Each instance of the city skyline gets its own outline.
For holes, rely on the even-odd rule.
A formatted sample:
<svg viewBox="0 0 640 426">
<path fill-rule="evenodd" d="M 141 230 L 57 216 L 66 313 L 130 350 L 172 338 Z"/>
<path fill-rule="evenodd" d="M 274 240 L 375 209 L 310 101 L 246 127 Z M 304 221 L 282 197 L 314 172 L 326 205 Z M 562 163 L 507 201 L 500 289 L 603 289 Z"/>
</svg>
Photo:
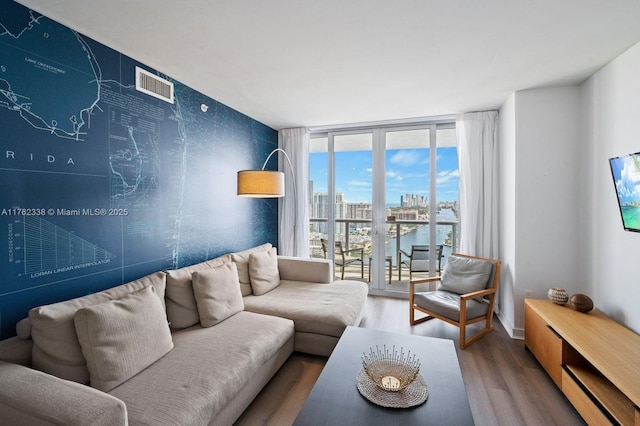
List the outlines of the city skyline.
<svg viewBox="0 0 640 426">
<path fill-rule="evenodd" d="M 430 170 L 429 149 L 393 149 L 385 151 L 385 160 L 386 167 L 385 176 L 386 206 L 400 206 L 401 198 L 407 194 L 429 197 L 429 176 Z M 371 203 L 372 189 L 372 151 L 343 151 L 335 153 L 335 187 L 336 193 L 343 193 L 345 201 L 351 203 Z M 457 149 L 453 147 L 443 147 L 437 149 L 436 165 L 437 169 L 437 202 L 458 201 L 459 197 L 459 182 Z M 327 183 L 328 179 L 327 152 L 310 154 L 310 179 L 313 183 L 313 189 L 314 193 L 328 192 Z"/>
</svg>

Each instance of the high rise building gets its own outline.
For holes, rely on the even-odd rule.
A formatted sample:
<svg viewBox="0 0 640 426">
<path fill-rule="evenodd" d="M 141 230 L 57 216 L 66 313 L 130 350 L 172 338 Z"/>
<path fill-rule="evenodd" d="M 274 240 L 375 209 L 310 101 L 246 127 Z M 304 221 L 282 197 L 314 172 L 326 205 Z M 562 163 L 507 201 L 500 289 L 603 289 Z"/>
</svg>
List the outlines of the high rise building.
<svg viewBox="0 0 640 426">
<path fill-rule="evenodd" d="M 358 203 L 346 203 L 346 218 L 364 220 L 372 220 L 372 207 L 371 203 L 360 202 Z M 364 223 L 355 223 L 356 228 L 367 227 L 371 225 Z"/>
<path fill-rule="evenodd" d="M 310 209 L 310 217 L 315 218 L 328 218 L 330 205 L 328 201 L 328 195 L 325 191 L 324 193 L 314 193 L 312 205 Z M 335 199 L 334 210 L 336 219 L 341 219 L 346 218 L 346 204 L 343 193 L 335 193 Z M 314 222 L 312 229 L 313 232 L 327 233 L 327 222 Z M 336 232 L 339 234 L 344 233 L 345 225 L 339 223 L 336 227 Z"/>
<path fill-rule="evenodd" d="M 401 206 L 403 207 L 424 208 L 428 208 L 429 204 L 428 197 L 410 193 L 406 193 L 404 200 L 404 203 L 401 195 Z"/>
</svg>

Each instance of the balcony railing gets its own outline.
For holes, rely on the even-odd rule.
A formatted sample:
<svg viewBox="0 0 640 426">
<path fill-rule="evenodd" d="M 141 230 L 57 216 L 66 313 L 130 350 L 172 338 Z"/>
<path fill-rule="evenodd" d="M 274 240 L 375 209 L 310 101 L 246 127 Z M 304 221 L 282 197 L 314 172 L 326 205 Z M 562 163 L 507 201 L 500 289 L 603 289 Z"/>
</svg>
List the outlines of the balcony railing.
<svg viewBox="0 0 640 426">
<path fill-rule="evenodd" d="M 402 289 L 408 285 L 408 271 L 403 271 L 403 281 L 399 280 L 398 269 L 400 262 L 400 249 L 410 252 L 412 244 L 428 244 L 430 236 L 428 220 L 397 220 L 386 222 L 385 247 L 386 256 L 391 256 L 391 287 Z M 371 275 L 368 270 L 372 253 L 372 220 L 358 219 L 336 219 L 335 240 L 342 241 L 345 249 L 360 247 L 364 249 L 365 266 L 365 282 Z M 436 244 L 444 244 L 442 265 L 450 253 L 457 251 L 458 235 L 458 221 L 436 221 L 437 231 Z M 329 220 L 320 218 L 310 218 L 310 233 L 309 250 L 312 257 L 324 257 L 320 238 L 327 238 L 326 227 Z M 360 279 L 360 264 L 355 264 L 345 269 L 345 279 Z M 388 279 L 389 270 L 387 270 L 384 277 Z M 424 231 L 420 231 L 419 228 L 425 227 Z M 321 230 L 324 223 L 325 230 Z M 385 267 L 389 268 L 388 262 Z"/>
</svg>

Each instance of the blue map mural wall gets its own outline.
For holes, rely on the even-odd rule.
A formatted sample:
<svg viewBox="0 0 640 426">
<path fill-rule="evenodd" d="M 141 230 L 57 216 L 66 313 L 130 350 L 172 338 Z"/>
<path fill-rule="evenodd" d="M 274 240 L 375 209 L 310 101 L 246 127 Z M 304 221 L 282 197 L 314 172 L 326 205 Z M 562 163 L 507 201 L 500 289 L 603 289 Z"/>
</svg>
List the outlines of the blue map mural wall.
<svg viewBox="0 0 640 426">
<path fill-rule="evenodd" d="M 156 271 L 177 268 L 267 242 L 277 245 L 277 200 L 244 199 L 236 196 L 236 171 L 260 167 L 270 151 L 277 147 L 276 131 L 120 53 L 9 0 L 0 0 L 0 285 L 0 339 L 15 335 L 15 323 L 26 315 L 31 307 L 84 295 L 127 282 Z M 172 104 L 135 90 L 136 65 L 174 84 L 176 101 Z"/>
</svg>

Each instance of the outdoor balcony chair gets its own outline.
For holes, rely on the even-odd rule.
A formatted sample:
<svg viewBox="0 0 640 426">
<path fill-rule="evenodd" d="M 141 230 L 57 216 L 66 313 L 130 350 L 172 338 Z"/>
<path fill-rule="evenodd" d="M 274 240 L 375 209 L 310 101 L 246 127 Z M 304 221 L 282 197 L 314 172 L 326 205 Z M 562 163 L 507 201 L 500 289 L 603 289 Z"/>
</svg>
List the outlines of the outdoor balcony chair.
<svg viewBox="0 0 640 426">
<path fill-rule="evenodd" d="M 400 248 L 399 255 L 400 263 L 398 268 L 399 270 L 399 280 L 402 280 L 401 275 L 403 266 L 409 269 L 409 280 L 413 279 L 411 275 L 415 272 L 429 272 L 429 259 L 430 249 L 429 245 L 412 245 L 410 254 Z M 441 262 L 443 254 L 443 245 L 436 245 L 436 274 L 439 274 L 441 270 Z M 407 258 L 403 260 L 403 256 Z"/>
<path fill-rule="evenodd" d="M 364 279 L 364 248 L 356 248 L 345 250 L 344 249 L 341 241 L 335 241 L 334 263 L 341 268 L 341 279 L 344 280 L 345 267 L 351 264 L 359 262 L 361 267 L 361 279 Z M 325 239 L 321 239 L 322 248 L 324 257 L 326 260 L 328 257 L 328 241 Z"/>
</svg>

